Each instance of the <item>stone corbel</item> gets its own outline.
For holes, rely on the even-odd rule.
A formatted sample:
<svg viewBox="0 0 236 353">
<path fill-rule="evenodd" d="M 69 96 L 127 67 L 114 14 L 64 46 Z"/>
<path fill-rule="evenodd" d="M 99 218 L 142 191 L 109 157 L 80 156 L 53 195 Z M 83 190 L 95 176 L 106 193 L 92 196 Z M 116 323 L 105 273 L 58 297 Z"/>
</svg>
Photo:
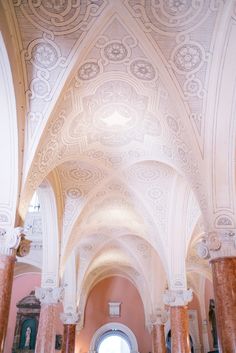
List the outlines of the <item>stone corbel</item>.
<svg viewBox="0 0 236 353">
<path fill-rule="evenodd" d="M 36 288 L 35 289 L 35 294 L 36 298 L 40 300 L 41 304 L 50 305 L 56 304 L 62 301 L 64 296 L 64 288 L 62 287 L 46 288 L 38 287 Z"/>
<path fill-rule="evenodd" d="M 171 306 L 185 306 L 192 300 L 193 296 L 192 288 L 187 290 L 166 290 L 163 296 L 163 300 L 166 305 Z"/>
</svg>

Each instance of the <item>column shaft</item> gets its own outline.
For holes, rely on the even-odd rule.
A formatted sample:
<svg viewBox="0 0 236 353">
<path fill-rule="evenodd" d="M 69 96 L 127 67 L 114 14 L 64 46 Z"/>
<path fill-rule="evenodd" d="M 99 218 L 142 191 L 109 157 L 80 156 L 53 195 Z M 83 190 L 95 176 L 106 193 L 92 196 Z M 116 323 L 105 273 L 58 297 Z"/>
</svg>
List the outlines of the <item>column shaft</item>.
<svg viewBox="0 0 236 353">
<path fill-rule="evenodd" d="M 15 257 L 14 255 L 0 255 L 0 299 L 1 297 L 0 304 L 0 353 L 4 352 L 3 351 L 4 343 L 8 322 L 9 313 L 12 288 L 13 278 L 14 269 Z"/>
<path fill-rule="evenodd" d="M 219 347 L 219 351 L 222 353 L 236 353 L 236 285 L 236 257 L 228 257 L 224 258 L 220 258 L 212 260 L 211 263 L 212 267 L 213 283 L 215 297 L 216 309 L 217 331 L 218 335 Z"/>
<path fill-rule="evenodd" d="M 64 324 L 64 331 L 63 338 L 62 349 L 61 353 L 74 353 L 75 347 L 76 328 L 76 324 Z"/>
<path fill-rule="evenodd" d="M 164 329 L 164 325 L 155 324 L 152 328 L 152 339 L 153 353 L 166 353 L 165 336 Z"/>
<path fill-rule="evenodd" d="M 55 351 L 55 330 L 56 308 L 56 304 L 41 304 L 41 309 L 40 313 L 39 324 L 36 343 L 35 353 L 54 353 Z"/>
<path fill-rule="evenodd" d="M 171 312 L 171 352 L 174 353 L 189 353 L 191 352 L 189 336 L 188 312 L 187 306 L 174 306 L 170 308 Z"/>
</svg>

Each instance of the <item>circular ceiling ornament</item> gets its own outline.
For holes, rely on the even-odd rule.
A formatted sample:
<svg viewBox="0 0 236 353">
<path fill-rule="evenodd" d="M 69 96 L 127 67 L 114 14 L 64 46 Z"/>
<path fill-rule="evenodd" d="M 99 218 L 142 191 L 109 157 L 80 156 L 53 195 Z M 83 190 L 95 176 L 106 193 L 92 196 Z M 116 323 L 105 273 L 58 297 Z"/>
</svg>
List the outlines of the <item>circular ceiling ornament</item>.
<svg viewBox="0 0 236 353">
<path fill-rule="evenodd" d="M 37 43 L 32 49 L 32 54 L 31 52 L 33 63 L 37 66 L 44 69 L 49 69 L 55 66 L 58 60 L 58 54 L 56 50 L 50 43 L 44 43 Z"/>
<path fill-rule="evenodd" d="M 40 98 L 44 98 L 49 94 L 50 90 L 50 86 L 48 81 L 44 79 L 38 78 L 36 78 L 32 80 L 30 85 L 30 89 L 32 93 L 32 97 L 31 98 L 37 97 Z"/>
<path fill-rule="evenodd" d="M 184 44 L 176 48 L 173 54 L 173 62 L 176 69 L 182 72 L 188 72 L 197 71 L 201 66 L 204 57 L 202 48 L 198 44 L 194 43 L 195 44 Z"/>
<path fill-rule="evenodd" d="M 122 61 L 127 57 L 128 53 L 128 52 L 124 44 L 117 42 L 113 41 L 115 42 L 110 43 L 104 47 L 104 55 L 106 58 L 107 59 L 114 62 L 118 62 Z"/>
<path fill-rule="evenodd" d="M 86 182 L 91 179 L 93 178 L 93 172 L 89 170 L 83 169 L 79 169 L 79 168 L 77 169 L 73 169 L 69 171 L 69 173 L 70 177 L 76 180 L 78 180 L 82 182 Z"/>
<path fill-rule="evenodd" d="M 155 79 L 156 75 L 156 73 L 153 65 L 149 62 L 143 59 L 140 59 L 133 61 L 130 66 L 130 70 L 133 75 L 137 78 L 146 81 L 150 81 Z"/>
<path fill-rule="evenodd" d="M 90 80 L 96 77 L 97 77 L 100 72 L 100 68 L 98 64 L 95 62 L 88 62 L 86 63 L 85 63 L 79 68 L 77 76 L 80 79 L 84 81 Z"/>
<path fill-rule="evenodd" d="M 73 199 L 77 199 L 77 198 L 81 197 L 82 193 L 80 189 L 76 188 L 71 188 L 67 190 L 66 193 L 67 196 Z"/>
</svg>

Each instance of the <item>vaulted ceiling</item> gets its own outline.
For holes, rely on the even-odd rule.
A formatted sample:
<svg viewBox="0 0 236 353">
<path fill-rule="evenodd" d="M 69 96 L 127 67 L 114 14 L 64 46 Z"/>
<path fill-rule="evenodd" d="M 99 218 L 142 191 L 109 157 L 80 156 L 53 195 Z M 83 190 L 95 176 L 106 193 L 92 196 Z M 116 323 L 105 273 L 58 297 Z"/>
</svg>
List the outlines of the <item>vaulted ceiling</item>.
<svg viewBox="0 0 236 353">
<path fill-rule="evenodd" d="M 152 280 L 150 293 L 155 293 L 154 278 L 160 273 L 159 294 L 167 283 L 174 288 L 186 288 L 186 269 L 208 275 L 206 263 L 196 259 L 195 249 L 196 241 L 204 232 L 218 228 L 235 228 L 235 97 L 236 53 L 234 43 L 236 28 L 235 1 L 211 0 L 91 0 L 87 1 L 69 0 L 15 0 L 2 2 L 8 27 L 17 43 L 17 64 L 21 66 L 25 95 L 25 121 L 24 150 L 22 168 L 23 173 L 19 204 L 19 214 L 24 219 L 28 205 L 35 190 L 49 181 L 53 190 L 57 207 L 60 266 L 64 269 L 70 256 L 75 256 L 79 269 L 77 275 L 78 293 L 84 290 L 82 298 L 97 280 L 111 273 L 125 273 L 144 294 L 141 283 L 148 280 L 147 273 L 149 268 Z"/>
</svg>

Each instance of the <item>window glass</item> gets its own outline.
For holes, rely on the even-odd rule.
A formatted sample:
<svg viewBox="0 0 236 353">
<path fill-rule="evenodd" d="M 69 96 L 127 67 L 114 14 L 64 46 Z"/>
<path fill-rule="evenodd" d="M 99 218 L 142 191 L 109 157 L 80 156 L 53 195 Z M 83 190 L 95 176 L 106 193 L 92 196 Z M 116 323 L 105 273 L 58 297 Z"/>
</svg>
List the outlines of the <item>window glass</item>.
<svg viewBox="0 0 236 353">
<path fill-rule="evenodd" d="M 99 346 L 98 353 L 130 353 L 130 348 L 128 343 L 124 338 L 117 335 L 109 335 L 109 336 L 104 338 L 101 342 Z"/>
</svg>

